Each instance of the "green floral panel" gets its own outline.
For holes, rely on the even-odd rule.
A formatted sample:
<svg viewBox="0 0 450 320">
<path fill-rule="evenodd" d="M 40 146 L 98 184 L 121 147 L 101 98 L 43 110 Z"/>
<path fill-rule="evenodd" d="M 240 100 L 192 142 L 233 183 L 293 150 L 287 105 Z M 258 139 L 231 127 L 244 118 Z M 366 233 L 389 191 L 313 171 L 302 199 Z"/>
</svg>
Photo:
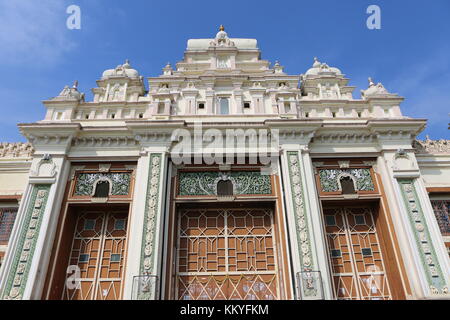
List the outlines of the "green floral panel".
<svg viewBox="0 0 450 320">
<path fill-rule="evenodd" d="M 370 169 L 366 168 L 361 168 L 359 169 L 319 169 L 319 175 L 321 187 L 323 192 L 334 192 L 341 191 L 340 186 L 338 180 L 343 176 L 349 176 L 353 177 L 356 182 L 356 191 L 374 191 L 375 187 L 370 173 Z"/>
<path fill-rule="evenodd" d="M 131 173 L 80 173 L 78 176 L 74 194 L 77 196 L 89 196 L 93 195 L 94 188 L 96 181 L 109 181 L 112 185 L 111 191 L 111 195 L 128 195 L 130 186 L 131 177 Z"/>
<path fill-rule="evenodd" d="M 179 195 L 185 196 L 190 195 L 200 196 L 203 195 L 217 195 L 217 183 L 222 180 L 230 180 L 233 184 L 233 190 L 235 195 L 264 194 L 272 194 L 272 189 L 271 180 L 269 175 L 262 175 L 260 171 L 238 171 L 226 172 L 209 171 L 205 172 L 179 172 Z"/>
</svg>

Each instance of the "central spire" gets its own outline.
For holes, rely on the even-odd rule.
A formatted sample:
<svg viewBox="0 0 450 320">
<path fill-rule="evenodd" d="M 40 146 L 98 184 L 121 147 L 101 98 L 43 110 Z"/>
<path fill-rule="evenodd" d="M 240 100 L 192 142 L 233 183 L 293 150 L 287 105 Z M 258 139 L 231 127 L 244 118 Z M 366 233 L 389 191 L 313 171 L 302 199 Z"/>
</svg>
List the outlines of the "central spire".
<svg viewBox="0 0 450 320">
<path fill-rule="evenodd" d="M 223 25 L 220 25 L 219 30 L 220 31 L 224 31 L 225 29 Z"/>
</svg>

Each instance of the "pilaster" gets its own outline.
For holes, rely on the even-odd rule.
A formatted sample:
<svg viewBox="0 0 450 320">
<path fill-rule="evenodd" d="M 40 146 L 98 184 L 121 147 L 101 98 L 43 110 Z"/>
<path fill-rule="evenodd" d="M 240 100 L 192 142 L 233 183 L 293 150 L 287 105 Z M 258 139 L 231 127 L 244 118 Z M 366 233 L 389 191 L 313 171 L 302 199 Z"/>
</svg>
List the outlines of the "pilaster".
<svg viewBox="0 0 450 320">
<path fill-rule="evenodd" d="M 411 144 L 410 135 L 406 132 L 399 132 L 391 131 L 386 133 L 379 133 L 378 139 L 383 151 L 383 155 L 379 161 L 382 171 L 383 184 L 386 189 L 389 206 L 398 213 L 392 217 L 404 261 L 407 266 L 406 270 L 412 291 L 412 299 L 449 299 L 450 295 L 448 290 L 450 282 L 449 275 L 450 265 L 446 250 L 440 238 L 440 233 L 429 198 L 422 180 L 420 171 Z"/>
<path fill-rule="evenodd" d="M 312 162 L 305 146 L 296 148 L 291 145 L 283 147 L 281 158 L 285 197 L 286 197 L 286 211 L 292 248 L 293 272 L 296 278 L 297 292 L 297 298 L 305 300 L 332 299 L 332 294 L 327 259 L 326 245 L 317 193 L 314 188 L 315 184 L 313 175 Z"/>
<path fill-rule="evenodd" d="M 161 257 L 164 228 L 163 227 L 165 207 L 165 195 L 167 176 L 167 165 L 168 161 L 167 152 L 160 150 L 149 150 L 148 161 L 149 168 L 146 189 L 145 205 L 143 214 L 142 229 L 141 252 L 140 260 L 139 275 L 156 275 L 159 284 L 155 287 L 149 287 L 147 291 L 138 292 L 137 299 L 150 300 L 158 299 L 158 287 L 161 280 L 161 266 L 163 262 Z"/>
<path fill-rule="evenodd" d="M 137 186 L 133 201 L 132 214 L 130 224 L 130 237 L 124 298 L 128 299 L 151 300 L 159 299 L 159 289 L 162 277 L 162 267 L 163 261 L 162 257 L 166 201 L 166 183 L 168 179 L 168 160 L 170 140 L 170 128 L 165 129 L 166 133 L 157 135 L 150 133 L 145 126 L 132 128 L 142 148 L 141 156 L 138 161 L 136 181 Z"/>
<path fill-rule="evenodd" d="M 31 142 L 35 151 L 27 187 L 20 205 L 16 221 L 10 241 L 4 267 L 0 275 L 1 291 L 1 299 L 40 299 L 45 279 L 58 220 L 63 196 L 69 171 L 69 166 L 65 156 L 69 149 L 74 135 L 78 129 L 80 125 L 69 125 L 65 127 L 57 125 L 51 125 L 30 124 L 20 126 L 21 131 Z"/>
</svg>

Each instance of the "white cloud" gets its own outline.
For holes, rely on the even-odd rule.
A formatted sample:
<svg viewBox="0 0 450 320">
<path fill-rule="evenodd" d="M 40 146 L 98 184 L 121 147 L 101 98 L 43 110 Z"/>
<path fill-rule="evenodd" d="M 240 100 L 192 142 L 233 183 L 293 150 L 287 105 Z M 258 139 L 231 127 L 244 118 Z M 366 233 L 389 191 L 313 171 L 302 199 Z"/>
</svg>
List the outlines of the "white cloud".
<svg viewBox="0 0 450 320">
<path fill-rule="evenodd" d="M 68 37 L 68 31 L 66 27 L 66 20 L 67 18 L 65 1 L 57 0 L 0 0 L 0 64 L 27 64 L 32 63 L 36 65 L 54 62 L 60 58 L 66 52 L 73 48 L 75 45 Z"/>
</svg>

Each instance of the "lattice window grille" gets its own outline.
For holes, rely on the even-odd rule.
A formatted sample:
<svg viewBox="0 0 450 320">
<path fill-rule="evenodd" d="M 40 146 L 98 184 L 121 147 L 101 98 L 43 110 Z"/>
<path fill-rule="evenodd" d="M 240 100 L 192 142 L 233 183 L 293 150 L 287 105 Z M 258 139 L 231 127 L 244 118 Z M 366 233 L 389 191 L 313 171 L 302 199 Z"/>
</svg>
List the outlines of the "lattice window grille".
<svg viewBox="0 0 450 320">
<path fill-rule="evenodd" d="M 350 253 L 338 258 L 331 259 L 334 281 L 335 291 L 338 299 L 369 299 L 373 300 L 384 299 L 392 299 L 388 284 L 388 280 L 385 274 L 385 268 L 372 210 L 368 208 L 359 208 L 355 209 L 343 208 L 329 209 L 327 216 L 333 211 L 334 220 L 339 221 L 334 227 L 333 231 L 327 230 L 328 243 L 330 252 L 333 250 L 339 250 L 344 253 Z M 361 209 L 365 216 L 365 225 L 357 224 L 355 218 L 361 214 Z M 362 254 L 362 248 L 371 248 L 372 256 L 365 256 Z M 345 272 L 336 272 L 337 269 L 343 271 L 351 265 L 351 271 Z M 361 252 L 355 252 L 355 248 L 361 251 Z M 363 270 L 359 269 L 362 265 Z M 355 214 L 354 210 L 358 210 Z"/>
<path fill-rule="evenodd" d="M 431 202 L 435 216 L 441 232 L 444 235 L 450 235 L 450 200 L 432 200 Z"/>
<path fill-rule="evenodd" d="M 201 210 L 199 216 L 189 217 L 190 210 L 186 209 L 181 212 L 178 221 L 177 267 L 178 271 L 177 292 L 179 299 L 276 299 L 278 295 L 276 258 L 273 231 L 273 217 L 272 210 L 268 209 L 261 215 L 253 215 L 251 210 L 239 210 L 235 209 L 227 210 Z M 195 213 L 200 211 L 196 209 L 191 212 Z"/>
<path fill-rule="evenodd" d="M 72 244 L 72 249 L 69 258 L 69 265 L 73 264 L 77 264 L 80 269 L 80 278 L 81 286 L 77 289 L 69 289 L 65 286 L 63 294 L 63 299 L 85 299 L 89 300 L 94 299 L 119 299 L 123 285 L 122 279 L 125 261 L 124 262 L 126 239 L 126 223 L 127 219 L 121 216 L 117 219 L 114 212 L 108 213 L 101 212 L 93 218 L 92 215 L 96 212 L 86 212 L 79 215 L 77 219 L 76 228 Z M 118 221 L 125 221 L 124 229 L 116 229 Z M 90 225 L 93 221 L 93 228 L 86 229 L 85 226 L 88 220 Z M 85 262 L 79 257 L 87 257 Z"/>
<path fill-rule="evenodd" d="M 7 243 L 9 240 L 16 217 L 17 213 L 17 208 L 0 208 L 0 243 Z"/>
</svg>

